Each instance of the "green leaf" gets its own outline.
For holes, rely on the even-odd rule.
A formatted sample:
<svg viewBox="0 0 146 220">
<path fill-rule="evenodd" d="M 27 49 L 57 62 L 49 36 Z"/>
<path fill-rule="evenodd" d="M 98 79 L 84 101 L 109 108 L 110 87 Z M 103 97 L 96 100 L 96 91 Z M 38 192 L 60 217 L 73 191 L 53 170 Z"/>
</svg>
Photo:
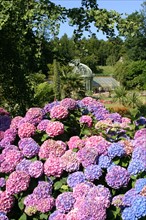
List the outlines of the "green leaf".
<svg viewBox="0 0 146 220">
<path fill-rule="evenodd" d="M 44 142 L 48 137 L 48 135 L 46 134 L 44 134 L 41 139 L 41 142 Z"/>
<path fill-rule="evenodd" d="M 62 184 L 61 189 L 63 189 L 63 191 L 68 191 L 69 188 L 68 185 L 63 185 Z"/>
<path fill-rule="evenodd" d="M 18 219 L 21 220 L 27 220 L 27 216 L 24 212 L 23 215 Z"/>
<path fill-rule="evenodd" d="M 24 205 L 23 200 L 25 199 L 23 199 L 19 201 L 18 205 L 21 211 L 22 210 L 24 209 Z"/>
<path fill-rule="evenodd" d="M 48 219 L 48 214 L 45 214 L 43 213 L 41 214 L 39 219 Z"/>
<path fill-rule="evenodd" d="M 62 185 L 61 181 L 57 181 L 54 185 L 54 189 L 56 190 L 60 189 Z"/>
</svg>

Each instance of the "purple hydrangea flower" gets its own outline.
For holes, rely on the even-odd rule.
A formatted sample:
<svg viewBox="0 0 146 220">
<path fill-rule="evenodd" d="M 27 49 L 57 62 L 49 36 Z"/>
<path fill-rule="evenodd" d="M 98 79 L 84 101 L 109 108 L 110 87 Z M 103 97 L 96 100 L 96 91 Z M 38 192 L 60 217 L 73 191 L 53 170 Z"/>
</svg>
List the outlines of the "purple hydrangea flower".
<svg viewBox="0 0 146 220">
<path fill-rule="evenodd" d="M 83 167 L 86 167 L 92 164 L 95 164 L 97 160 L 98 154 L 98 149 L 97 149 L 94 147 L 86 146 L 84 147 L 77 152 L 77 157 L 80 162 L 81 164 L 82 162 Z"/>
<path fill-rule="evenodd" d="M 113 122 L 117 122 L 121 123 L 122 121 L 122 116 L 118 113 L 111 113 L 109 116 L 109 118 L 113 120 Z"/>
<path fill-rule="evenodd" d="M 24 159 L 19 162 L 21 163 L 18 163 L 16 167 L 16 171 L 26 171 L 24 172 L 28 173 L 29 167 L 32 162 L 32 161 L 25 158 Z"/>
<path fill-rule="evenodd" d="M 52 213 L 50 214 L 52 215 L 50 215 L 48 220 L 66 220 L 66 214 L 58 210 L 56 210 Z"/>
<path fill-rule="evenodd" d="M 43 173 L 43 163 L 40 161 L 35 161 L 31 163 L 28 169 L 29 175 L 34 178 L 36 178 L 40 177 Z"/>
<path fill-rule="evenodd" d="M 6 213 L 0 212 L 0 219 L 3 220 L 9 220 L 7 216 L 4 214 Z"/>
<path fill-rule="evenodd" d="M 84 173 L 87 180 L 94 181 L 96 179 L 100 179 L 98 178 L 102 175 L 102 171 L 100 166 L 98 165 L 94 165 L 90 164 L 92 165 L 87 166 L 85 169 Z"/>
<path fill-rule="evenodd" d="M 98 159 L 98 165 L 102 168 L 108 168 L 111 164 L 112 162 L 110 157 L 105 155 L 100 155 Z"/>
<path fill-rule="evenodd" d="M 35 195 L 38 199 L 43 198 L 45 198 L 52 194 L 52 188 L 53 190 L 52 182 L 48 181 L 50 182 L 43 181 L 39 181 L 37 187 L 35 187 L 33 191 L 33 195 Z"/>
<path fill-rule="evenodd" d="M 0 188 L 5 186 L 6 185 L 6 181 L 5 178 L 1 177 L 0 180 Z"/>
<path fill-rule="evenodd" d="M 128 172 L 125 168 L 118 166 L 113 166 L 107 173 L 105 178 L 108 185 L 113 188 L 116 189 L 118 189 L 122 187 L 126 187 L 130 179 L 130 176 Z"/>
<path fill-rule="evenodd" d="M 42 109 L 37 107 L 35 107 L 28 109 L 28 110 L 25 115 L 25 117 L 26 121 L 32 124 L 37 125 L 43 118 L 43 110 Z"/>
<path fill-rule="evenodd" d="M 73 197 L 73 193 L 71 192 L 65 192 L 61 194 L 56 198 L 56 207 L 58 210 L 63 212 L 66 213 L 70 211 L 72 209 L 75 202 L 75 198 Z"/>
<path fill-rule="evenodd" d="M 118 157 L 120 157 L 124 155 L 125 153 L 124 146 L 120 143 L 112 143 L 108 148 L 108 156 L 113 159 L 113 158 L 117 156 Z"/>
<path fill-rule="evenodd" d="M 146 162 L 146 147 L 144 146 L 137 146 L 139 147 L 135 147 L 132 154 L 132 158 L 133 160 L 137 159 L 142 160 L 146 164 L 145 160 Z"/>
<path fill-rule="evenodd" d="M 18 144 L 19 148 L 22 152 L 25 157 L 30 158 L 31 158 L 37 155 L 39 151 L 40 148 L 38 144 L 31 138 L 24 138 L 20 140 Z"/>
<path fill-rule="evenodd" d="M 83 172 L 79 171 L 75 172 L 69 175 L 67 179 L 67 184 L 72 188 L 76 186 L 78 184 L 85 181 L 85 177 Z"/>
<path fill-rule="evenodd" d="M 58 101 L 54 101 L 54 102 L 46 104 L 43 110 L 44 110 L 45 113 L 49 113 L 52 108 L 53 107 L 59 105 L 59 102 Z"/>
<path fill-rule="evenodd" d="M 45 131 L 47 127 L 48 123 L 50 123 L 50 120 L 46 119 L 44 119 L 37 125 L 37 129 L 41 131 Z"/>
</svg>

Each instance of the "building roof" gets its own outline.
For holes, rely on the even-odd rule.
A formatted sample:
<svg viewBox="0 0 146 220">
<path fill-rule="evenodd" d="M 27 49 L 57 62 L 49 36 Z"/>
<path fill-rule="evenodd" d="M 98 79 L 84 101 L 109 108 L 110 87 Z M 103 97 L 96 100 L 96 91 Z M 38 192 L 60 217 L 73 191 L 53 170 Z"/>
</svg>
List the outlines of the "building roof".
<svg viewBox="0 0 146 220">
<path fill-rule="evenodd" d="M 93 77 L 93 82 L 92 86 L 94 87 L 98 87 L 107 88 L 113 89 L 119 86 L 120 85 L 119 82 L 112 77 L 100 76 L 99 77 L 97 76 L 95 77 Z"/>
</svg>

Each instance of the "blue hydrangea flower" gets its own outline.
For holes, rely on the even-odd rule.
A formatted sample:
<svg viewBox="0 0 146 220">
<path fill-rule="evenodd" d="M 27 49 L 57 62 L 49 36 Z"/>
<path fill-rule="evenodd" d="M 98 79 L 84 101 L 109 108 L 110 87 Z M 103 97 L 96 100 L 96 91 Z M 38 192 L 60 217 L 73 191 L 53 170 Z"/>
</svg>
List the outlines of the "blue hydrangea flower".
<svg viewBox="0 0 146 220">
<path fill-rule="evenodd" d="M 102 168 L 108 168 L 111 164 L 112 163 L 111 158 L 105 155 L 101 155 L 100 157 L 99 155 L 98 161 L 98 165 Z"/>
<path fill-rule="evenodd" d="M 126 206 L 131 206 L 133 201 L 137 195 L 137 193 L 135 189 L 133 188 L 129 190 L 128 190 L 123 197 L 123 205 Z"/>
<path fill-rule="evenodd" d="M 99 179 L 99 178 L 102 174 L 102 170 L 100 166 L 98 165 L 90 165 L 86 167 L 84 173 L 87 180 L 94 181 L 95 179 Z"/>
<path fill-rule="evenodd" d="M 118 157 L 120 157 L 124 155 L 125 153 L 125 151 L 123 145 L 119 143 L 113 143 L 109 146 L 108 151 L 108 156 L 113 159 L 113 158 L 117 156 Z"/>
<path fill-rule="evenodd" d="M 9 220 L 5 213 L 1 212 L 0 213 L 0 220 Z"/>
<path fill-rule="evenodd" d="M 144 171 L 145 169 L 145 167 L 142 161 L 138 159 L 134 159 L 136 160 L 132 159 L 129 164 L 128 168 L 127 169 L 131 176 L 132 175 L 136 175 Z"/>
<path fill-rule="evenodd" d="M 137 193 L 140 193 L 144 186 L 146 186 L 146 178 L 141 178 L 137 180 L 136 179 L 135 185 L 135 189 Z"/>
<path fill-rule="evenodd" d="M 138 195 L 138 197 L 137 195 L 132 203 L 132 204 L 131 208 L 133 209 L 133 212 L 138 219 L 139 219 L 146 216 L 146 197 Z"/>
<path fill-rule="evenodd" d="M 125 220 L 138 220 L 137 216 L 136 218 L 133 212 L 133 209 L 130 207 L 128 207 L 124 209 L 122 213 L 122 219 Z"/>
<path fill-rule="evenodd" d="M 74 187 L 78 184 L 84 182 L 85 182 L 85 176 L 83 172 L 79 171 L 75 172 L 69 175 L 67 179 L 67 184 L 71 187 L 73 188 Z"/>
<path fill-rule="evenodd" d="M 73 193 L 71 192 L 65 192 L 59 195 L 58 196 L 56 199 L 56 208 L 60 211 L 66 213 L 70 211 L 72 209 L 75 202 L 75 198 L 73 197 Z"/>
</svg>

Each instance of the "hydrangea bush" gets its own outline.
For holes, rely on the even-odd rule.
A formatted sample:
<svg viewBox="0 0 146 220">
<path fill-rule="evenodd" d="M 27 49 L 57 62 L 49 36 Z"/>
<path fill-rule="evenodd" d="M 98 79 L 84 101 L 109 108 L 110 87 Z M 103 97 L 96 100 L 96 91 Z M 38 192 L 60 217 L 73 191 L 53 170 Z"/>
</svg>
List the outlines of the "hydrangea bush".
<svg viewBox="0 0 146 220">
<path fill-rule="evenodd" d="M 17 116 L 8 121 L 8 113 L 3 111 L 6 121 L 1 129 L 0 151 L 0 220 L 24 220 L 28 219 L 36 220 L 40 219 L 57 220 L 129 220 L 146 219 L 146 119 L 142 117 L 136 121 L 132 122 L 129 118 L 123 117 L 117 113 L 110 113 L 101 102 L 90 97 L 86 97 L 81 100 L 74 100 L 70 98 L 66 98 L 61 101 L 56 101 L 47 104 L 42 108 L 36 107 L 28 109 L 24 117 Z"/>
</svg>

